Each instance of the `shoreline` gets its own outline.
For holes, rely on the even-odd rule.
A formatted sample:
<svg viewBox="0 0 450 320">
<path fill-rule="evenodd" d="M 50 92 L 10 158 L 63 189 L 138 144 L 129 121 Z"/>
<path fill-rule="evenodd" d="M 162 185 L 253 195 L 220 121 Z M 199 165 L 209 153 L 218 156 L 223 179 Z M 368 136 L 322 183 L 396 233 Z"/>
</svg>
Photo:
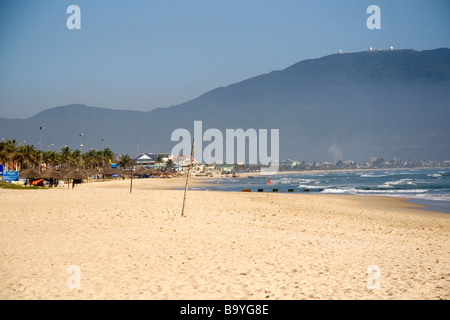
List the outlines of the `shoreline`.
<svg viewBox="0 0 450 320">
<path fill-rule="evenodd" d="M 446 218 L 450 218 L 450 213 L 437 210 L 427 210 L 428 205 L 412 202 L 414 201 L 421 202 L 413 198 L 388 196 L 382 195 L 348 194 L 334 194 L 330 193 L 318 194 L 312 193 L 308 194 L 304 193 L 279 193 L 286 194 L 290 196 L 294 195 L 301 196 L 305 195 L 312 196 L 327 196 L 345 199 L 352 199 L 362 205 L 373 205 L 372 209 L 378 209 L 383 208 L 389 210 L 396 210 L 413 214 L 422 214 L 426 216 L 434 215 Z M 133 179 L 134 187 L 133 191 L 140 190 L 166 190 L 179 191 L 184 190 L 186 177 L 177 177 L 173 178 L 153 178 Z M 242 192 L 236 191 L 208 190 L 197 190 L 192 188 L 206 187 L 212 184 L 216 185 L 215 181 L 219 179 L 227 179 L 232 177 L 214 177 L 194 176 L 189 178 L 188 192 L 207 192 L 230 193 L 240 194 Z M 130 183 L 130 179 L 124 180 L 94 181 L 95 184 L 101 184 L 106 189 L 122 189 L 129 188 Z M 260 194 L 272 194 L 274 193 L 265 191 Z M 257 192 L 249 192 L 252 194 L 257 194 Z M 85 183 L 80 186 L 92 183 Z M 141 186 L 136 186 L 136 184 L 141 184 Z"/>
<path fill-rule="evenodd" d="M 403 202 L 403 204 L 398 206 L 399 209 L 407 208 L 411 209 L 411 213 L 419 213 L 427 215 L 433 214 L 442 215 L 445 217 L 450 217 L 450 212 L 442 211 L 439 205 L 436 205 L 437 200 L 426 200 L 422 199 L 410 198 L 404 196 L 400 197 L 396 196 L 378 195 L 356 194 L 348 194 L 318 193 L 310 193 L 309 195 L 315 195 L 319 196 L 323 195 L 336 196 L 343 196 L 358 197 L 362 198 L 367 197 L 375 199 L 385 198 L 388 199 L 395 199 L 399 200 Z M 206 187 L 212 184 L 216 185 L 213 180 L 222 179 L 229 179 L 227 178 L 203 178 L 198 180 L 197 180 L 193 187 Z M 239 193 L 239 191 L 205 190 L 191 190 L 194 191 L 221 192 L 235 192 Z M 294 193 L 284 193 L 282 194 L 297 195 L 304 195 L 305 193 Z M 173 190 L 178 190 L 181 188 L 173 188 Z M 265 194 L 269 192 L 265 191 L 262 193 Z M 395 209 L 394 207 L 389 209 Z M 256 192 L 250 192 L 253 193 L 258 193 Z"/>
<path fill-rule="evenodd" d="M 209 178 L 211 182 L 208 183 L 213 183 L 212 181 L 218 179 L 229 179 L 231 178 L 236 179 L 252 177 L 268 177 L 272 176 L 312 174 L 321 173 L 327 174 L 335 172 L 368 172 L 372 171 L 376 172 L 383 171 L 411 170 L 436 169 L 446 169 L 441 167 L 425 168 L 422 167 L 418 168 L 382 168 L 360 169 L 344 169 L 322 170 L 294 171 L 290 171 L 278 172 L 274 175 L 257 172 L 240 174 L 240 177 L 219 177 Z M 431 200 L 416 198 L 410 198 L 407 196 L 397 196 L 369 194 L 352 194 L 342 193 L 342 195 L 349 195 L 366 196 L 396 198 L 401 199 L 413 209 L 422 211 L 433 212 L 446 215 L 450 215 L 450 208 L 448 208 L 448 201 L 445 201 Z M 327 194 L 335 194 L 333 193 L 324 193 Z"/>
<path fill-rule="evenodd" d="M 428 204 L 420 199 L 379 195 L 351 194 L 334 194 L 330 193 L 320 194 L 311 193 L 312 196 L 318 196 L 325 195 L 330 196 L 357 197 L 364 198 L 366 197 L 376 199 L 384 198 L 389 199 L 395 199 L 400 200 L 403 204 L 399 202 L 397 206 L 389 207 L 389 209 L 402 209 L 409 208 L 411 213 L 418 213 L 428 215 L 436 214 L 446 217 L 450 217 L 449 213 L 444 211 L 440 211 L 438 206 L 433 206 L 434 201 L 430 200 Z M 140 181 L 153 181 L 156 183 L 147 183 L 145 189 L 148 190 L 184 190 L 186 178 L 184 175 L 179 177 L 165 178 L 152 178 L 133 179 L 134 185 Z M 210 177 L 204 176 L 193 176 L 189 178 L 188 191 L 227 192 L 241 192 L 235 191 L 203 190 L 192 190 L 192 188 L 206 187 L 212 184 L 216 185 L 215 181 L 222 179 L 232 179 L 247 178 L 252 173 L 247 173 L 237 178 L 217 176 Z M 126 180 L 113 180 L 85 182 L 82 185 L 94 183 L 97 184 L 103 184 L 106 189 L 120 189 L 131 183 L 128 177 Z M 344 170 L 317 170 L 312 173 L 338 171 L 342 172 L 357 171 L 369 171 L 365 169 Z M 303 172 L 291 171 L 286 174 L 298 174 Z M 303 195 L 303 193 L 293 193 L 289 195 Z M 386 169 L 370 169 L 374 171 L 384 170 Z M 267 194 L 266 190 L 263 194 Z M 433 209 L 426 209 L 430 207 Z M 285 172 L 278 174 L 284 174 Z M 369 201 L 374 203 L 375 201 Z"/>
</svg>

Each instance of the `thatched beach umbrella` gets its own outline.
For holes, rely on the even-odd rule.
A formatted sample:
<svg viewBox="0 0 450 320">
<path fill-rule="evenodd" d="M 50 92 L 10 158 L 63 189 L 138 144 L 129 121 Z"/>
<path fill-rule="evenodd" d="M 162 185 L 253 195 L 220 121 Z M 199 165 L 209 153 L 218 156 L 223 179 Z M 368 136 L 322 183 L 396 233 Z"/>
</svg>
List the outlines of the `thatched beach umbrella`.
<svg viewBox="0 0 450 320">
<path fill-rule="evenodd" d="M 47 169 L 42 173 L 41 178 L 48 179 L 52 180 L 51 181 L 51 185 L 52 187 L 55 183 L 55 180 L 62 179 L 63 179 L 63 177 L 61 173 L 59 171 L 51 169 Z"/>
<path fill-rule="evenodd" d="M 62 179 L 63 177 L 63 176 L 59 171 L 51 169 L 47 169 L 41 174 L 41 178 L 48 179 Z"/>
<path fill-rule="evenodd" d="M 95 170 L 91 169 L 84 169 L 80 171 L 86 176 L 86 177 L 89 183 L 89 180 L 92 176 L 97 174 L 97 172 Z"/>
<path fill-rule="evenodd" d="M 117 169 L 114 169 L 110 167 L 104 167 L 101 172 L 103 173 L 101 174 L 107 175 L 118 174 Z"/>
<path fill-rule="evenodd" d="M 71 171 L 65 176 L 69 179 L 72 179 L 72 189 L 73 189 L 75 184 L 75 180 L 82 180 L 87 178 L 86 174 L 84 172 L 80 171 Z"/>
<path fill-rule="evenodd" d="M 121 175 L 123 179 L 126 177 L 130 177 L 130 171 L 131 173 L 130 169 L 117 169 L 117 173 Z"/>
<path fill-rule="evenodd" d="M 134 172 L 134 175 L 142 175 L 149 174 L 149 170 L 145 167 L 141 167 L 137 168 Z"/>
<path fill-rule="evenodd" d="M 98 170 L 93 168 L 91 169 L 89 169 L 87 170 L 91 176 L 94 176 L 98 174 Z"/>
<path fill-rule="evenodd" d="M 60 173 L 62 177 L 62 179 L 70 179 L 70 176 L 72 171 L 68 170 L 61 170 Z"/>
<path fill-rule="evenodd" d="M 81 171 L 73 171 L 69 173 L 68 174 L 67 176 L 71 179 L 86 179 L 87 177 L 85 173 Z"/>
<path fill-rule="evenodd" d="M 72 171 L 68 170 L 62 170 L 60 171 L 61 179 L 67 179 L 67 183 L 68 187 L 70 185 L 70 181 L 72 173 Z"/>
<path fill-rule="evenodd" d="M 19 177 L 23 179 L 37 179 L 41 178 L 41 173 L 38 172 L 32 169 L 27 169 L 19 172 Z"/>
</svg>

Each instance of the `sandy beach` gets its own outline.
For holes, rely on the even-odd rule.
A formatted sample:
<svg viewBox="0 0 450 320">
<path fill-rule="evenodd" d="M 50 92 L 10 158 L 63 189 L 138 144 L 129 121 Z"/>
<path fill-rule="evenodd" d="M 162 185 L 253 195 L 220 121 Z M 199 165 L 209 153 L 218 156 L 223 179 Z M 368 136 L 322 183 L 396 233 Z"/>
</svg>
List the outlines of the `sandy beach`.
<svg viewBox="0 0 450 320">
<path fill-rule="evenodd" d="M 184 187 L 184 178 L 168 179 L 137 179 L 133 181 L 133 193 L 129 194 L 129 181 L 94 182 L 82 184 L 73 189 L 10 190 L 0 189 L 0 299 L 302 299 L 450 299 L 450 215 L 411 209 L 414 205 L 395 198 L 361 196 L 189 191 L 186 203 L 185 217 L 180 217 L 184 191 L 171 189 Z M 192 179 L 191 187 L 203 183 L 203 179 Z"/>
</svg>

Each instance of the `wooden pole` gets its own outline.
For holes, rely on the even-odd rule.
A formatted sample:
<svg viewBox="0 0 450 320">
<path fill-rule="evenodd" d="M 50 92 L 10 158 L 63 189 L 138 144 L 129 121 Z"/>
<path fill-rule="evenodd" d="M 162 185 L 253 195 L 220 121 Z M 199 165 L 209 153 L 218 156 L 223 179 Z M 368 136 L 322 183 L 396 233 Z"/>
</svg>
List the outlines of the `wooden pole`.
<svg viewBox="0 0 450 320">
<path fill-rule="evenodd" d="M 130 194 L 132 193 L 132 189 L 133 175 L 133 165 L 130 170 L 131 175 L 130 188 Z"/>
<path fill-rule="evenodd" d="M 190 163 L 187 176 L 186 179 L 184 195 L 183 204 L 182 208 L 181 217 L 185 216 L 184 215 L 184 212 L 186 196 L 187 191 L 188 187 L 188 182 L 192 166 L 194 152 L 195 140 L 194 138 L 193 141 L 191 151 Z"/>
</svg>

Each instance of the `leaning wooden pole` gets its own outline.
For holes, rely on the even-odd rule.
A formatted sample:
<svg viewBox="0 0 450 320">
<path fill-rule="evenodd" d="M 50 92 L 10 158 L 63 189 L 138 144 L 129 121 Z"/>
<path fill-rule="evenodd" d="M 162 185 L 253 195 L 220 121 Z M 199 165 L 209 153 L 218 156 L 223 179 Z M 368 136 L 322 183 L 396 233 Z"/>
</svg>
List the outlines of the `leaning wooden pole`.
<svg viewBox="0 0 450 320">
<path fill-rule="evenodd" d="M 188 182 L 192 166 L 193 158 L 194 153 L 195 139 L 193 139 L 192 147 L 191 149 L 191 153 L 190 162 L 186 179 L 184 195 L 181 216 L 182 217 L 184 216 L 184 212 L 186 196 L 188 187 Z"/>
<path fill-rule="evenodd" d="M 133 177 L 133 165 L 130 170 L 131 175 L 130 184 L 130 195 L 132 192 Z"/>
</svg>

